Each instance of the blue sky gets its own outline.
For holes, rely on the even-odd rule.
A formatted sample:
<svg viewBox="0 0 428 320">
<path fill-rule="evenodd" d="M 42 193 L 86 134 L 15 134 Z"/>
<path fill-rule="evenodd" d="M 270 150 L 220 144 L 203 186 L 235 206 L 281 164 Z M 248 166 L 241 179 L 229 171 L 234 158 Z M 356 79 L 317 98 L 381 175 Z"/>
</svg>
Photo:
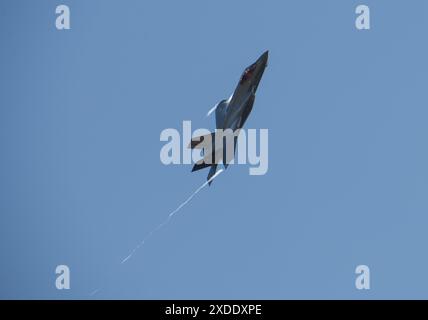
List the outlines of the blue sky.
<svg viewBox="0 0 428 320">
<path fill-rule="evenodd" d="M 428 259 L 426 253 L 428 213 L 427 89 L 428 49 L 426 38 L 428 5 L 423 1 L 263 1 L 114 1 L 0 1 L 0 87 L 0 240 L 0 298 L 87 299 L 93 290 L 100 288 L 95 298 L 165 299 L 210 298 L 236 299 L 339 298 L 426 298 Z M 160 133 L 165 128 L 180 128 L 183 120 L 192 120 L 192 127 L 214 127 L 214 118 L 204 118 L 207 111 L 217 102 L 230 96 L 243 69 L 269 48 L 271 58 L 246 127 L 269 129 L 269 172 L 263 176 L 248 176 L 248 166 L 233 166 L 200 193 L 123 266 L 119 262 L 205 180 L 207 172 L 191 173 L 191 165 L 165 166 L 159 161 Z M 356 31 L 354 8 L 362 2 L 371 8 L 371 31 Z M 55 7 L 61 3 L 71 6 L 71 31 L 55 30 Z M 71 289 L 60 291 L 55 288 L 55 266 L 66 263 L 71 269 Z M 369 265 L 371 273 L 371 290 L 359 291 L 354 287 L 356 265 Z"/>
</svg>

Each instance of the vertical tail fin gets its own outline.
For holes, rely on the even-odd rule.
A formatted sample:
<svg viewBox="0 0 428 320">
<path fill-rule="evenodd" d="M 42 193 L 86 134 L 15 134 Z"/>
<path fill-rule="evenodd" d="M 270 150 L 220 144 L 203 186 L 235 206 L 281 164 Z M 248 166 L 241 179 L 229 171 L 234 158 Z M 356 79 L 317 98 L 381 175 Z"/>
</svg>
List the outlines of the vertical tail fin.
<svg viewBox="0 0 428 320">
<path fill-rule="evenodd" d="M 207 181 L 209 181 L 208 185 L 209 184 L 210 186 L 213 181 L 212 179 L 210 182 L 210 180 L 216 173 L 218 164 L 214 164 L 212 165 L 207 178 Z"/>
</svg>

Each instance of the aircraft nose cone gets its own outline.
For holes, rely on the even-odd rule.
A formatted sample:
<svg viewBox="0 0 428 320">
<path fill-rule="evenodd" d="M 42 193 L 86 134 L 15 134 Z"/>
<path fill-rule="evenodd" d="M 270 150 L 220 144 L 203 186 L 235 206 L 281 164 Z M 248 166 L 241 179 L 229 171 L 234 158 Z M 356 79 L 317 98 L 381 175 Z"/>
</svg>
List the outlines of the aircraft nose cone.
<svg viewBox="0 0 428 320">
<path fill-rule="evenodd" d="M 268 49 L 267 51 L 264 52 L 260 57 L 258 61 L 259 63 L 263 64 L 267 64 L 269 53 Z"/>
</svg>

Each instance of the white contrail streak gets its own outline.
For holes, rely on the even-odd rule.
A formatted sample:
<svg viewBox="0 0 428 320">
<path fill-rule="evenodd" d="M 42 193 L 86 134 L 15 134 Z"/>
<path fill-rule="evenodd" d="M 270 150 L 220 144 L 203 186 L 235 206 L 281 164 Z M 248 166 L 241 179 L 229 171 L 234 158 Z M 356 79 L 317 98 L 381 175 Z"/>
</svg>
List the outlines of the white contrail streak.
<svg viewBox="0 0 428 320">
<path fill-rule="evenodd" d="M 170 222 L 174 215 L 178 213 L 180 209 L 181 209 L 192 200 L 192 198 L 211 182 L 219 175 L 224 171 L 221 169 L 215 173 L 210 179 L 203 184 L 197 189 L 182 203 L 174 210 L 170 213 L 165 221 L 160 224 L 144 237 L 144 238 L 131 252 L 128 256 L 121 261 L 121 265 L 127 261 L 135 254 L 137 250 L 141 248 L 149 238 L 159 230 Z M 99 288 L 90 293 L 90 296 L 93 296 L 102 290 Z"/>
<path fill-rule="evenodd" d="M 174 210 L 168 215 L 167 219 L 146 235 L 142 241 L 133 249 L 127 257 L 122 260 L 121 264 L 123 264 L 127 261 L 135 254 L 137 250 L 141 248 L 150 237 L 159 230 L 170 222 L 174 215 L 178 213 L 183 207 L 191 201 L 194 196 L 198 193 L 211 182 L 220 174 L 224 171 L 221 169 L 215 173 L 210 179 L 203 184 L 195 191 L 182 203 Z"/>
<path fill-rule="evenodd" d="M 99 289 L 94 290 L 93 292 L 91 292 L 90 296 L 94 296 L 96 294 L 101 290 Z"/>
<path fill-rule="evenodd" d="M 211 115 L 216 109 L 218 106 L 218 105 L 217 103 L 214 107 L 209 110 L 206 116 L 207 117 Z"/>
</svg>

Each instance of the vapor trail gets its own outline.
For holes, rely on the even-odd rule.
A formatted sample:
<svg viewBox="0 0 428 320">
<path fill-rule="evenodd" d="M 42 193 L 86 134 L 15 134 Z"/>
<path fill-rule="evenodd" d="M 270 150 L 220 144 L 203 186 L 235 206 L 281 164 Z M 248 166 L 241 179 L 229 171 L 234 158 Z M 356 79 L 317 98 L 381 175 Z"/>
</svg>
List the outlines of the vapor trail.
<svg viewBox="0 0 428 320">
<path fill-rule="evenodd" d="M 211 182 L 220 174 L 224 171 L 221 168 L 219 171 L 197 189 L 182 203 L 174 210 L 170 213 L 165 221 L 160 224 L 146 235 L 142 241 L 133 249 L 127 257 L 122 260 L 121 264 L 123 264 L 131 258 L 136 252 L 139 249 L 144 245 L 147 240 L 151 238 L 154 234 L 169 223 L 175 214 L 176 214 L 187 204 L 191 201 L 194 196 L 198 193 Z"/>
<path fill-rule="evenodd" d="M 224 171 L 221 168 L 216 174 L 203 184 L 197 189 L 182 203 L 174 210 L 170 213 L 165 221 L 160 224 L 146 235 L 142 241 L 131 251 L 129 255 L 120 262 L 120 265 L 124 264 L 127 261 L 135 254 L 137 250 L 141 248 L 149 238 L 150 238 L 158 231 L 163 227 L 169 223 L 174 216 L 176 214 L 187 204 L 192 200 L 192 198 Z M 98 288 L 90 293 L 90 296 L 93 296 L 102 290 Z"/>
<path fill-rule="evenodd" d="M 207 117 L 211 115 L 216 109 L 218 105 L 217 103 L 214 107 L 209 110 L 206 116 Z"/>
<path fill-rule="evenodd" d="M 90 296 L 94 296 L 96 294 L 101 290 L 99 289 L 97 289 L 93 291 L 90 293 Z"/>
</svg>

